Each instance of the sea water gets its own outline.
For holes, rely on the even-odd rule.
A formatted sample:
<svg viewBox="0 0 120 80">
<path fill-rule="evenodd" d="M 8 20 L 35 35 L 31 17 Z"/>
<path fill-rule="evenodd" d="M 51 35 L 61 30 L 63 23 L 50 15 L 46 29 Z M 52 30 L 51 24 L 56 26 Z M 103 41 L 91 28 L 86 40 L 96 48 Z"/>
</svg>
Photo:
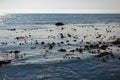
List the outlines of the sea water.
<svg viewBox="0 0 120 80">
<path fill-rule="evenodd" d="M 32 26 L 37 27 L 41 25 L 53 25 L 57 22 L 63 22 L 65 24 L 103 24 L 116 23 L 120 23 L 120 14 L 7 14 L 3 16 L 0 16 L 0 27 L 9 27 L 7 28 L 12 27 L 21 28 L 21 27 L 25 28 L 26 27 L 30 27 Z"/>
<path fill-rule="evenodd" d="M 25 64 L 15 65 L 9 64 L 4 66 L 0 68 L 0 80 L 119 80 L 120 78 L 120 61 L 116 60 L 113 61 L 113 60 L 104 63 L 95 58 L 87 58 L 89 59 L 80 60 L 76 60 L 63 62 L 53 63 L 41 63 L 43 64 L 35 63 Z M 65 24 L 75 24 L 73 25 L 80 24 L 107 24 L 120 23 L 120 14 L 7 14 L 3 16 L 0 16 L 0 29 L 22 28 L 28 28 L 35 27 L 37 28 L 43 26 L 41 27 L 45 27 L 47 25 L 53 25 L 57 22 L 62 22 Z"/>
</svg>

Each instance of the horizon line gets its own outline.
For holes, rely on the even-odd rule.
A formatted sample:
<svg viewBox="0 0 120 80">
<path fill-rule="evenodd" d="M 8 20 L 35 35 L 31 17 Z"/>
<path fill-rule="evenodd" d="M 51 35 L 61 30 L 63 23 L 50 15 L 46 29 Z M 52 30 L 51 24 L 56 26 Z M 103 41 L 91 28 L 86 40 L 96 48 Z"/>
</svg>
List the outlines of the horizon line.
<svg viewBox="0 0 120 80">
<path fill-rule="evenodd" d="M 63 14 L 61 13 L 66 14 L 120 14 L 120 10 L 36 10 L 22 9 L 21 10 L 15 9 L 0 9 L 0 13 L 3 14 L 1 13 L 6 14 L 19 14 L 17 13 L 24 14 L 29 14 L 27 13 L 31 14 L 35 14 L 33 13 L 39 14 L 43 13 L 43 14 L 47 13 L 51 14 L 52 13 L 59 14 L 59 13 Z"/>
<path fill-rule="evenodd" d="M 96 12 L 92 13 L 80 13 L 76 12 L 78 13 L 74 12 L 39 12 L 41 13 L 37 12 L 33 12 L 31 13 L 27 12 L 23 13 L 24 12 L 20 13 L 22 12 L 14 12 L 10 13 L 12 12 L 5 13 L 1 13 L 0 11 L 0 14 L 120 14 L 120 13 L 113 13 L 115 12 L 111 13 L 113 12 L 109 13 L 101 12 L 100 13 Z"/>
</svg>

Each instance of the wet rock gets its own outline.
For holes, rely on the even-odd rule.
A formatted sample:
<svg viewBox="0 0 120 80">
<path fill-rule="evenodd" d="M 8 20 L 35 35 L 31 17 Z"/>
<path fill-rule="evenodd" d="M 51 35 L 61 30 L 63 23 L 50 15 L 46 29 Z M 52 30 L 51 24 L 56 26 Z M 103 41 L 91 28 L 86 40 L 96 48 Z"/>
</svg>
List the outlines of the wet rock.
<svg viewBox="0 0 120 80">
<path fill-rule="evenodd" d="M 52 49 L 53 47 L 54 46 L 50 44 L 49 47 L 49 49 Z"/>
<path fill-rule="evenodd" d="M 75 52 L 75 50 L 70 50 L 70 52 Z"/>
<path fill-rule="evenodd" d="M 100 38 L 102 36 L 100 35 L 99 35 L 95 38 Z"/>
<path fill-rule="evenodd" d="M 65 41 L 68 43 L 69 41 L 70 40 Z"/>
<path fill-rule="evenodd" d="M 24 39 L 26 37 L 21 36 L 19 37 L 14 38 L 18 40 L 20 39 Z"/>
<path fill-rule="evenodd" d="M 61 39 L 65 38 L 64 37 L 64 36 L 61 32 L 60 35 Z"/>
<path fill-rule="evenodd" d="M 19 43 L 19 45 L 24 45 L 24 43 Z"/>
<path fill-rule="evenodd" d="M 7 64 L 11 63 L 12 60 L 0 60 L 0 65 L 3 64 Z"/>
<path fill-rule="evenodd" d="M 109 52 L 103 52 L 95 56 L 98 57 L 102 57 L 107 55 L 111 55 L 113 53 Z"/>
<path fill-rule="evenodd" d="M 75 43 L 77 40 L 74 40 Z"/>
<path fill-rule="evenodd" d="M 62 41 L 59 43 L 64 44 L 64 42 Z"/>
<path fill-rule="evenodd" d="M 65 25 L 61 22 L 58 22 L 54 25 L 58 26 L 62 26 Z"/>
<path fill-rule="evenodd" d="M 15 31 L 17 29 L 14 28 L 12 29 L 7 29 L 10 31 Z"/>
<path fill-rule="evenodd" d="M 67 36 L 71 38 L 72 35 L 71 34 L 67 34 Z"/>
<path fill-rule="evenodd" d="M 83 49 L 81 48 L 76 48 L 76 52 L 77 51 L 81 53 L 83 53 Z"/>
<path fill-rule="evenodd" d="M 61 26 L 61 30 L 64 30 L 63 26 L 62 28 Z"/>
<path fill-rule="evenodd" d="M 116 39 L 116 40 L 111 43 L 115 45 L 116 45 L 120 44 L 120 38 Z"/>
<path fill-rule="evenodd" d="M 47 44 L 49 49 L 53 49 L 54 46 L 55 48 L 56 43 L 54 42 L 50 43 Z"/>
<path fill-rule="evenodd" d="M 60 50 L 56 50 L 62 52 L 66 52 L 66 49 L 58 49 Z"/>
<path fill-rule="evenodd" d="M 18 50 L 14 50 L 13 53 L 17 53 L 16 54 L 21 52 Z"/>
<path fill-rule="evenodd" d="M 41 42 L 42 45 L 46 43 L 45 42 Z"/>
<path fill-rule="evenodd" d="M 89 49 L 87 50 L 92 49 L 98 49 L 99 47 L 99 45 L 97 44 L 94 45 L 92 44 L 88 45 L 85 45 L 85 49 Z"/>
<path fill-rule="evenodd" d="M 108 45 L 101 45 L 99 48 L 99 49 L 106 50 L 107 47 L 108 49 Z"/>
<path fill-rule="evenodd" d="M 1 42 L 2 45 L 7 45 L 9 43 L 5 42 Z"/>
</svg>

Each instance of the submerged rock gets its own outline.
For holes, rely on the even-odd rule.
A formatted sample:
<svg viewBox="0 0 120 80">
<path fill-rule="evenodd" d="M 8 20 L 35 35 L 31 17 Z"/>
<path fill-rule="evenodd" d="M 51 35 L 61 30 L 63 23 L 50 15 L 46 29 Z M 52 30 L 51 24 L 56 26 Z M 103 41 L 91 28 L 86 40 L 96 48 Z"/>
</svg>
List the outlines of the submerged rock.
<svg viewBox="0 0 120 80">
<path fill-rule="evenodd" d="M 101 61 L 103 62 L 107 62 L 108 59 L 106 58 L 102 58 Z"/>
</svg>

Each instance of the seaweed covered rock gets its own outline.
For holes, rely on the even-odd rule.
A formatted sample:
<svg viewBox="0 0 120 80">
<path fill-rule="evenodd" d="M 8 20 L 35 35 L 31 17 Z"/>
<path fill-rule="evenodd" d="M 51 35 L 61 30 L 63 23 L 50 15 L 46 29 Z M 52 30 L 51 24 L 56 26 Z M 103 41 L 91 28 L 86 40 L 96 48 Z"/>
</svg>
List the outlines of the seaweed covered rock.
<svg viewBox="0 0 120 80">
<path fill-rule="evenodd" d="M 111 43 L 115 45 L 116 45 L 120 44 L 120 38 L 116 39 L 116 40 Z"/>
<path fill-rule="evenodd" d="M 107 51 L 101 53 L 95 56 L 98 57 L 102 57 L 107 55 L 111 55 L 113 53 L 109 52 L 105 52 Z"/>
<path fill-rule="evenodd" d="M 12 60 L 0 60 L 0 64 L 7 64 L 11 63 Z"/>
<path fill-rule="evenodd" d="M 106 50 L 108 47 L 108 45 L 101 45 L 99 48 L 103 50 Z"/>
<path fill-rule="evenodd" d="M 59 26 L 63 26 L 65 24 L 61 22 L 58 22 L 54 25 Z"/>
</svg>

